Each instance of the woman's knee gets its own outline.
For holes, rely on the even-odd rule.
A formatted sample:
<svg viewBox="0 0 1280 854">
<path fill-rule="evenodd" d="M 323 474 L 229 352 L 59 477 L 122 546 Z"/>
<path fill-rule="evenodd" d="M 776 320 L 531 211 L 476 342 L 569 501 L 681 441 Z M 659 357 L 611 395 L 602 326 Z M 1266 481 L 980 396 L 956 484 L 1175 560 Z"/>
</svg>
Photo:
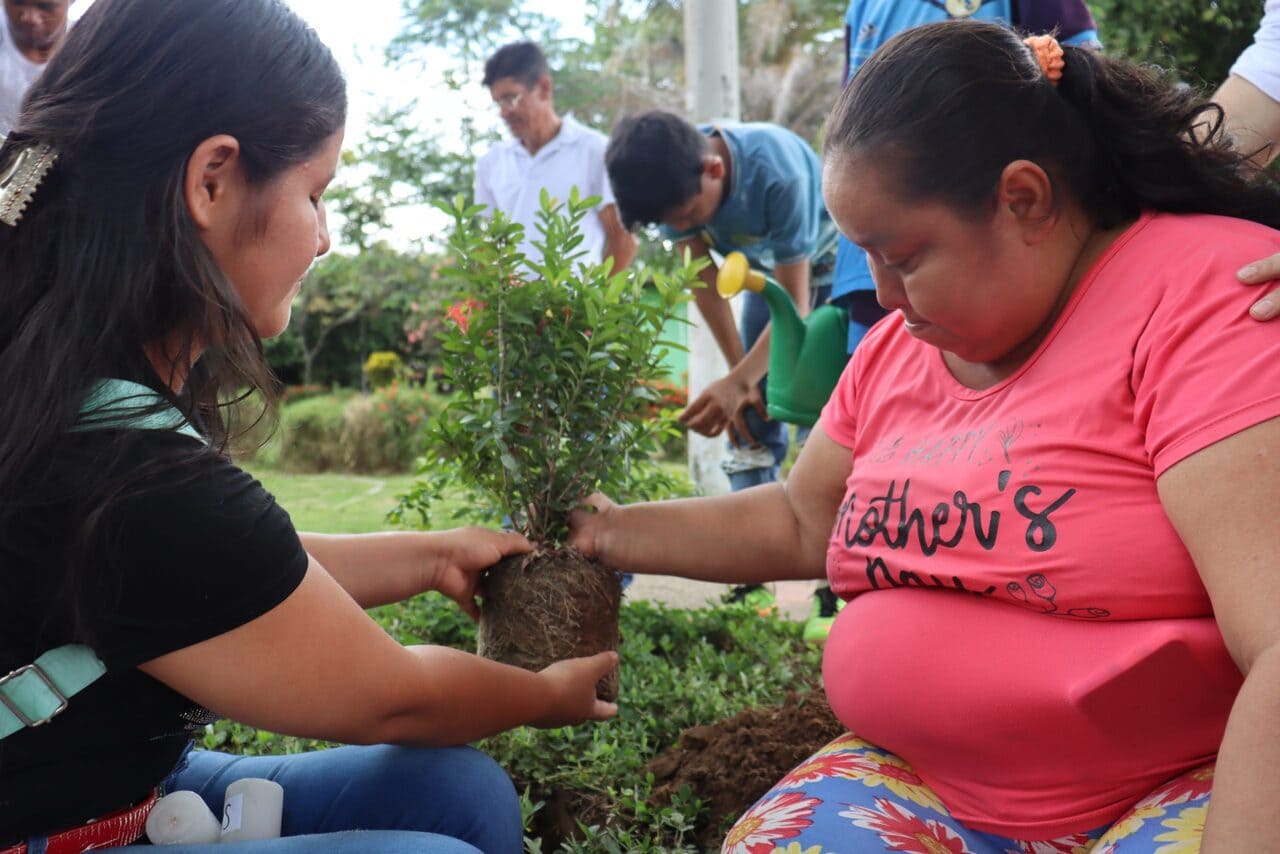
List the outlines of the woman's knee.
<svg viewBox="0 0 1280 854">
<path fill-rule="evenodd" d="M 517 854 L 523 848 L 523 827 L 519 799 L 509 776 L 490 756 L 466 746 L 436 749 L 387 748 L 387 771 L 397 789 L 408 797 L 421 798 L 423 807 L 447 822 L 441 830 L 478 848 L 486 854 Z"/>
<path fill-rule="evenodd" d="M 1210 764 L 1192 770 L 1164 784 L 1132 807 L 1102 835 L 1093 851 L 1099 854 L 1150 854 L 1167 846 L 1181 850 L 1199 850 L 1212 789 L 1215 766 Z"/>
</svg>

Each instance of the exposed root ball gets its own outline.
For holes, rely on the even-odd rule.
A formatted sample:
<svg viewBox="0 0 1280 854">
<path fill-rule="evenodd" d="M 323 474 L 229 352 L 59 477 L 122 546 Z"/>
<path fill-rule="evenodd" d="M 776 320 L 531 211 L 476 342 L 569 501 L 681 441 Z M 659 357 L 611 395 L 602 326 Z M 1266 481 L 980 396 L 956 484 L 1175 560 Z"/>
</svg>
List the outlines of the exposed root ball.
<svg viewBox="0 0 1280 854">
<path fill-rule="evenodd" d="M 590 655 L 618 648 L 621 587 L 617 573 L 571 549 L 508 557 L 487 571 L 482 583 L 483 600 L 478 635 L 478 655 L 536 672 L 559 660 Z M 597 696 L 611 702 L 618 696 L 618 673 L 616 669 L 597 684 Z"/>
</svg>

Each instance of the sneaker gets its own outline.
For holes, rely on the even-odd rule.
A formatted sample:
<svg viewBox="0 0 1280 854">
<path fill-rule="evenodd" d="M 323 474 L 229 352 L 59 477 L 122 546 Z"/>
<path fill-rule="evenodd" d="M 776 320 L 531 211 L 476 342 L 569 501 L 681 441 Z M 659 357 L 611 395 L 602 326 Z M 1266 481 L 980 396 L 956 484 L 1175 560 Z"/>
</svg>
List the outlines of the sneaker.
<svg viewBox="0 0 1280 854">
<path fill-rule="evenodd" d="M 823 585 L 815 591 L 811 615 L 804 625 L 803 638 L 805 642 L 815 645 L 823 645 L 828 636 L 836 615 L 846 605 L 845 601 L 837 597 L 827 585 Z"/>
<path fill-rule="evenodd" d="M 777 607 L 775 595 L 760 584 L 750 584 L 748 585 L 737 585 L 725 597 L 726 604 L 743 604 L 753 609 L 758 615 L 764 617 L 777 615 Z"/>
<path fill-rule="evenodd" d="M 721 469 L 727 475 L 759 469 L 767 469 L 779 465 L 772 450 L 763 446 L 729 448 L 721 463 Z"/>
</svg>

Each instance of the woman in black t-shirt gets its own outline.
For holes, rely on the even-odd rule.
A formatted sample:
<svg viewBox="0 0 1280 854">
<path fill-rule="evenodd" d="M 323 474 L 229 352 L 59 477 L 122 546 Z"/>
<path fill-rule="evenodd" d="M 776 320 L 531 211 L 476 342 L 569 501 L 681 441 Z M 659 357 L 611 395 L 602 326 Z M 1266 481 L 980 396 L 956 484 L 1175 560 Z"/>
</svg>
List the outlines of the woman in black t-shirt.
<svg viewBox="0 0 1280 854">
<path fill-rule="evenodd" d="M 477 572 L 502 556 L 531 548 L 521 536 L 477 529 L 361 536 L 299 535 L 269 493 L 229 461 L 219 389 L 273 389 L 260 341 L 285 329 L 291 301 L 312 260 L 330 247 L 321 197 L 340 157 L 346 105 L 343 78 L 327 47 L 279 0 L 96 0 L 30 92 L 15 130 L 0 150 L 0 409 L 0 675 L 59 651 L 88 649 L 106 672 L 71 697 L 67 708 L 40 727 L 23 726 L 18 688 L 42 690 L 29 670 L 0 688 L 0 850 L 41 839 L 147 800 L 153 790 L 195 789 L 217 811 L 227 784 L 240 777 L 272 777 L 285 785 L 284 839 L 246 844 L 245 851 L 520 851 L 519 807 L 509 779 L 490 759 L 462 744 L 518 725 L 556 726 L 612 716 L 615 706 L 595 700 L 594 683 L 617 662 L 614 653 L 560 663 L 535 674 L 438 646 L 401 647 L 361 609 L 438 589 L 474 614 Z M 237 757 L 190 749 L 191 734 L 217 715 L 275 731 L 361 745 L 289 757 Z M 106 839 L 108 847 L 130 843 L 137 834 Z"/>
</svg>

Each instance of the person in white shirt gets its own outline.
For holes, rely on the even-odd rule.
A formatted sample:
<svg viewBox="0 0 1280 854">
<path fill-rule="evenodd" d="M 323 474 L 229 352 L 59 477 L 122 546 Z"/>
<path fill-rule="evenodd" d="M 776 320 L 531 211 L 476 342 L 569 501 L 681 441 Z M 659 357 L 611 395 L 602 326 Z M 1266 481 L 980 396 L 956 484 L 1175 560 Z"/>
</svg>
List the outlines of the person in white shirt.
<svg viewBox="0 0 1280 854">
<path fill-rule="evenodd" d="M 622 225 L 606 171 L 604 157 L 608 141 L 606 135 L 582 125 L 568 115 L 558 116 L 554 108 L 552 80 L 545 57 L 537 45 L 527 41 L 505 45 L 486 61 L 483 82 L 514 138 L 495 146 L 477 162 L 474 190 L 475 202 L 503 213 L 526 228 L 521 249 L 534 264 L 542 257 L 533 242 L 539 239 L 537 224 L 541 191 L 545 188 L 552 198 L 565 202 L 575 185 L 582 197 L 599 196 L 602 200 L 594 215 L 588 214 L 581 224 L 585 251 L 593 262 L 613 257 L 615 271 L 625 268 L 635 258 L 637 239 Z"/>
<path fill-rule="evenodd" d="M 1263 17 L 1252 44 L 1244 50 L 1231 69 L 1228 77 L 1211 99 L 1223 109 L 1226 128 L 1238 150 L 1253 152 L 1252 163 L 1261 170 L 1280 153 L 1277 143 L 1280 139 L 1280 0 L 1266 0 Z M 1280 279 L 1280 254 L 1246 265 L 1237 275 L 1245 284 L 1257 284 Z M 1251 314 L 1260 321 L 1280 317 L 1280 288 L 1276 288 L 1260 299 L 1251 309 Z"/>
<path fill-rule="evenodd" d="M 1224 110 L 1227 126 L 1238 148 L 1257 152 L 1254 161 L 1260 168 L 1276 156 L 1275 144 L 1280 137 L 1280 0 L 1267 0 L 1264 15 L 1253 42 L 1240 56 L 1231 69 L 1229 78 L 1220 86 L 1213 99 Z"/>
<path fill-rule="evenodd" d="M 7 135 L 17 123 L 22 101 L 29 86 L 43 70 L 46 63 L 61 43 L 66 33 L 69 6 L 73 0 L 3 0 L 5 14 L 4 27 L 0 35 L 0 134 Z"/>
</svg>

